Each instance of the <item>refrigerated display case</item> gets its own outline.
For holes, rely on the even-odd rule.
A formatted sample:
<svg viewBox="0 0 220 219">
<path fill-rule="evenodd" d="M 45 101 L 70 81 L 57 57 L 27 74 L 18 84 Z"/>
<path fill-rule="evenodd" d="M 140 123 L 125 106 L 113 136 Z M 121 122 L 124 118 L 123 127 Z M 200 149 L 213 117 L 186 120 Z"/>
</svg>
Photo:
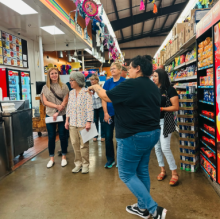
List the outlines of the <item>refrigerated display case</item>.
<svg viewBox="0 0 220 219">
<path fill-rule="evenodd" d="M 11 100 L 29 100 L 30 108 L 32 108 L 31 86 L 30 77 L 30 72 L 26 71 L 12 70 L 13 69 L 4 68 L 0 68 L 0 79 L 1 77 L 0 84 L 1 89 L 2 87 L 3 98 L 7 97 Z"/>
<path fill-rule="evenodd" d="M 32 105 L 31 90 L 31 85 L 30 76 L 30 72 L 21 72 L 21 92 L 22 90 L 21 94 L 22 100 L 29 100 L 29 101 L 30 109 Z"/>
</svg>

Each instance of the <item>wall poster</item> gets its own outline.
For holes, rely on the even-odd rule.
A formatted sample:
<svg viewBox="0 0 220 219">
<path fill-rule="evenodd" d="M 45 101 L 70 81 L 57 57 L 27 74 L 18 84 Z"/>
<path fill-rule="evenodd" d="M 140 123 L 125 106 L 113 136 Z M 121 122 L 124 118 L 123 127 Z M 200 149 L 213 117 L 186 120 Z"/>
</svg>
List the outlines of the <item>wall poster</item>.
<svg viewBox="0 0 220 219">
<path fill-rule="evenodd" d="M 22 41 L 21 39 L 17 37 L 7 33 L 3 31 L 1 31 L 1 38 L 2 46 L 3 60 L 3 64 L 5 65 L 19 67 L 23 67 L 23 63 L 22 48 Z M 0 60 L 1 62 L 1 57 Z"/>
</svg>

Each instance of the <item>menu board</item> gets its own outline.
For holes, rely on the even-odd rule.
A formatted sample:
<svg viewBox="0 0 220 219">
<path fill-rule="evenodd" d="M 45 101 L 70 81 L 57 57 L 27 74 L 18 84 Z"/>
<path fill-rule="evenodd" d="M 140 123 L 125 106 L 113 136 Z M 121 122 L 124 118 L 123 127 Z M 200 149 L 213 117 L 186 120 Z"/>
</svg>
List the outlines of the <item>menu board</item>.
<svg viewBox="0 0 220 219">
<path fill-rule="evenodd" d="M 18 67 L 23 67 L 23 63 L 22 48 L 22 41 L 21 39 L 17 37 L 2 31 L 1 32 L 0 38 L 1 36 L 0 43 L 0 51 L 1 49 L 0 55 L 2 52 L 2 57 L 3 63 L 1 63 L 1 54 L 0 57 L 0 64 L 1 64 Z M 1 46 L 2 44 L 2 48 Z"/>
</svg>

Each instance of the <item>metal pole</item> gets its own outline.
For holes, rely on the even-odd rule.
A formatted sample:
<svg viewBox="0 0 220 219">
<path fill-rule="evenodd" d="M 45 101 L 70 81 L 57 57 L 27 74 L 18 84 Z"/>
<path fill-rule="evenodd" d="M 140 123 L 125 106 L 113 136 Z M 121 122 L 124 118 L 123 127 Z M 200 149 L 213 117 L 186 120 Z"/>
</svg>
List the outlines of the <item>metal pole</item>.
<svg viewBox="0 0 220 219">
<path fill-rule="evenodd" d="M 82 50 L 82 67 L 83 71 L 85 71 L 85 67 L 84 56 L 84 50 Z"/>
<path fill-rule="evenodd" d="M 43 49 L 42 38 L 43 37 L 39 36 L 39 61 L 41 76 L 41 80 L 44 81 L 45 81 L 44 66 L 43 53 Z"/>
</svg>

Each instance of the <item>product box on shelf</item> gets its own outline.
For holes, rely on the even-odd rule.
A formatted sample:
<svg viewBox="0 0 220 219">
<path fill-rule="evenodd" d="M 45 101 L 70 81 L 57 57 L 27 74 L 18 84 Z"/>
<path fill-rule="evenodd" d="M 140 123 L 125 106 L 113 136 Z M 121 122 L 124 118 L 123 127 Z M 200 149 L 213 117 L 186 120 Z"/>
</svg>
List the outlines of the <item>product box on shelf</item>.
<svg viewBox="0 0 220 219">
<path fill-rule="evenodd" d="M 185 28 L 183 28 L 179 34 L 179 39 L 178 37 L 179 41 L 179 48 L 181 48 L 185 42 Z"/>
<path fill-rule="evenodd" d="M 176 52 L 179 51 L 180 47 L 179 46 L 179 35 L 176 35 L 174 43 L 175 47 L 175 50 Z"/>
<path fill-rule="evenodd" d="M 190 22 L 183 23 L 185 24 L 185 42 L 187 42 L 190 38 Z"/>
<path fill-rule="evenodd" d="M 182 30 L 183 29 L 185 28 L 185 23 L 177 23 L 174 28 L 175 28 L 175 36 L 179 34 Z"/>
<path fill-rule="evenodd" d="M 195 163 L 197 164 L 189 164 L 181 163 L 180 168 L 182 170 L 184 170 L 188 172 L 196 172 L 198 170 L 199 166 L 199 162 Z"/>
</svg>

